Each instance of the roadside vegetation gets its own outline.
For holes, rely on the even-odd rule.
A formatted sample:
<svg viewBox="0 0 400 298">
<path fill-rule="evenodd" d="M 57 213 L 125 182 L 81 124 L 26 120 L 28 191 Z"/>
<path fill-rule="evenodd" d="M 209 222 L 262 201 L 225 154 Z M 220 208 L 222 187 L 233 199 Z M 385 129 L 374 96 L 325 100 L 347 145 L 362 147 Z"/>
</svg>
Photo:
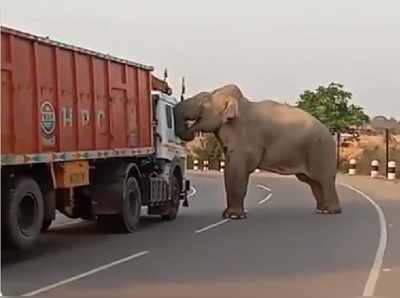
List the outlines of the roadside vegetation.
<svg viewBox="0 0 400 298">
<path fill-rule="evenodd" d="M 305 110 L 318 119 L 328 127 L 332 133 L 343 133 L 348 131 L 353 128 L 359 128 L 369 121 L 369 117 L 364 113 L 363 108 L 352 103 L 352 93 L 343 89 L 343 84 L 331 83 L 326 87 L 320 86 L 314 91 L 307 90 L 302 94 L 300 95 L 300 99 L 297 103 L 298 107 Z"/>
</svg>

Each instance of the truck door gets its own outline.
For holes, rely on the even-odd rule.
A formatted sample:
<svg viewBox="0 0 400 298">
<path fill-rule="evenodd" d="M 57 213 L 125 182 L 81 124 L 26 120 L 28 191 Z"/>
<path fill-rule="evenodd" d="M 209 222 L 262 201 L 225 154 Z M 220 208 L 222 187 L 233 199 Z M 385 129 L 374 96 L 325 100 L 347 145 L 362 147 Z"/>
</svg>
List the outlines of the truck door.
<svg viewBox="0 0 400 298">
<path fill-rule="evenodd" d="M 172 106 L 168 105 L 165 105 L 166 120 L 167 124 L 167 139 L 168 143 L 170 143 L 174 144 L 175 142 L 175 134 L 173 117 L 173 113 Z"/>
<path fill-rule="evenodd" d="M 157 143 L 157 154 L 159 158 L 163 158 L 171 160 L 175 155 L 175 151 L 174 147 L 175 139 L 174 125 L 173 116 L 173 110 L 172 106 L 168 104 L 165 100 L 160 100 L 157 104 L 157 136 L 158 134 Z"/>
</svg>

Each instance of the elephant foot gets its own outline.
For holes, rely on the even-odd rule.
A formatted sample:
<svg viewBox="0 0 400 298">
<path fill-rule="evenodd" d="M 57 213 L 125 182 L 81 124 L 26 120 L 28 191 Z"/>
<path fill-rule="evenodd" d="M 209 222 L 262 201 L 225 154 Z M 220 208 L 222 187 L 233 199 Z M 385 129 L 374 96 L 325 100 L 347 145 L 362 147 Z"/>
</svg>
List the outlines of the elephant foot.
<svg viewBox="0 0 400 298">
<path fill-rule="evenodd" d="M 330 207 L 322 208 L 318 208 L 317 206 L 316 213 L 319 214 L 338 214 L 342 213 L 342 209 L 340 207 L 336 208 L 328 208 Z"/>
<path fill-rule="evenodd" d="M 222 217 L 226 219 L 245 219 L 247 216 L 247 210 L 243 211 L 239 211 L 239 212 L 234 210 L 226 209 L 225 209 L 223 213 Z"/>
</svg>

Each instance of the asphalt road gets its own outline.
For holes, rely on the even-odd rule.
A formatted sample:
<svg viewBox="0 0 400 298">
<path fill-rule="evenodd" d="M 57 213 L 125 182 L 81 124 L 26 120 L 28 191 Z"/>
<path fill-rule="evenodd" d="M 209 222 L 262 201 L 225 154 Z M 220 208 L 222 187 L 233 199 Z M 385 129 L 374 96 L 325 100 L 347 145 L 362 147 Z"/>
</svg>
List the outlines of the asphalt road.
<svg viewBox="0 0 400 298">
<path fill-rule="evenodd" d="M 133 234 L 101 234 L 93 222 L 74 222 L 59 220 L 49 233 L 43 236 L 34 251 L 23 256 L 9 252 L 2 254 L 2 294 L 10 296 L 28 294 L 37 294 L 41 296 L 144 297 L 254 297 L 286 295 L 302 297 L 334 295 L 355 296 L 372 294 L 397 296 L 400 291 L 400 200 L 380 196 L 378 191 L 365 194 L 383 207 L 383 219 L 379 215 L 379 210 L 362 194 L 340 185 L 339 191 L 344 211 L 341 215 L 319 215 L 314 213 L 314 201 L 308 188 L 292 178 L 264 177 L 252 177 L 246 201 L 248 216 L 246 220 L 233 221 L 229 220 L 222 221 L 221 214 L 225 204 L 223 185 L 221 176 L 193 177 L 192 182 L 197 192 L 190 200 L 190 208 L 182 208 L 179 218 L 172 222 L 164 222 L 156 217 L 143 217 L 139 231 Z M 383 265 L 379 259 L 380 253 L 383 258 Z"/>
</svg>

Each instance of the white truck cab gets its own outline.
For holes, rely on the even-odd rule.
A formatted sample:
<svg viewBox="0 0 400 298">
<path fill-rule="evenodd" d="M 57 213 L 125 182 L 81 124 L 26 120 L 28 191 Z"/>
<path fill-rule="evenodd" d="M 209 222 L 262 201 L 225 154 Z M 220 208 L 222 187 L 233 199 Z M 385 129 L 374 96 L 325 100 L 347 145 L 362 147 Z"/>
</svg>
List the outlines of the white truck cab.
<svg viewBox="0 0 400 298">
<path fill-rule="evenodd" d="M 161 176 L 166 181 L 171 181 L 171 176 L 177 175 L 173 173 L 174 169 L 180 168 L 181 174 L 181 191 L 180 198 L 183 199 L 183 206 L 188 207 L 187 196 L 187 192 L 190 188 L 190 181 L 185 177 L 186 165 L 186 151 L 182 140 L 175 135 L 174 119 L 174 115 L 173 111 L 174 107 L 178 102 L 174 96 L 156 91 L 152 91 L 153 107 L 153 113 L 155 124 L 155 136 L 156 158 L 162 166 L 164 170 Z M 150 208 L 149 214 L 153 214 L 154 208 Z"/>
<path fill-rule="evenodd" d="M 169 160 L 186 158 L 186 152 L 182 141 L 175 135 L 174 118 L 173 108 L 178 102 L 174 96 L 168 95 L 164 93 L 158 92 L 153 92 L 153 99 L 156 103 L 155 104 L 155 109 L 154 113 L 157 119 L 156 132 L 157 137 L 156 140 L 156 147 L 157 149 L 156 154 L 158 158 Z"/>
</svg>

